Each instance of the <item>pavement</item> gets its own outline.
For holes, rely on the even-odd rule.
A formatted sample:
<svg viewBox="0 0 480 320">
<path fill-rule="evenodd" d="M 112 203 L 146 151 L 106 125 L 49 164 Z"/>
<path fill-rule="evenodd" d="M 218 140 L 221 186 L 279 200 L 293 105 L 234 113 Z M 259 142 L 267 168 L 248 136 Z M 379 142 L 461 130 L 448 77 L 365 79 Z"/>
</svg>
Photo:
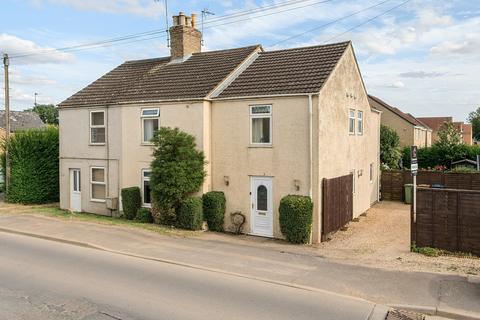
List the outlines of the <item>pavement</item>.
<svg viewBox="0 0 480 320">
<path fill-rule="evenodd" d="M 182 238 L 183 237 L 164 236 L 143 230 L 75 221 L 69 221 L 30 215 L 0 216 L 0 231 L 38 237 L 96 249 L 151 261 L 158 261 L 190 268 L 274 284 L 323 293 L 333 293 L 363 299 L 379 305 L 387 305 L 405 310 L 409 310 L 456 319 L 480 319 L 480 285 L 477 277 L 421 272 L 401 272 L 334 262 L 322 256 L 320 248 L 315 255 L 299 246 L 288 245 L 289 250 L 282 250 L 287 246 L 269 245 L 269 240 L 235 243 L 232 236 Z M 224 241 L 226 237 L 230 240 Z"/>
</svg>

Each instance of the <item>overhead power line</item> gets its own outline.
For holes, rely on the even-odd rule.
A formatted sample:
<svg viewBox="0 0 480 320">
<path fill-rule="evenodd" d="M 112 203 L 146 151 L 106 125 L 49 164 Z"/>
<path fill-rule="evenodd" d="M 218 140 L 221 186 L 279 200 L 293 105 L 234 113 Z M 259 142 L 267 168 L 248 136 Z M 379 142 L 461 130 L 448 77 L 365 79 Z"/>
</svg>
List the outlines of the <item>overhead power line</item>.
<svg viewBox="0 0 480 320">
<path fill-rule="evenodd" d="M 354 30 L 362 26 L 371 22 L 376 19 L 393 11 L 413 0 L 407 0 L 395 6 L 361 23 L 350 28 L 345 31 L 330 38 L 323 42 L 327 43 L 337 38 Z"/>
<path fill-rule="evenodd" d="M 37 55 L 46 54 L 57 51 L 68 52 L 99 48 L 115 45 L 120 43 L 125 44 L 136 42 L 138 40 L 126 41 L 138 38 L 165 33 L 168 38 L 168 31 L 157 29 L 148 31 L 94 42 L 65 47 L 40 49 L 33 51 L 15 53 L 9 58 L 19 58 Z M 310 2 L 313 0 L 294 0 L 256 8 L 218 17 L 211 21 L 205 22 L 206 25 L 216 22 L 228 20 L 249 14 L 252 14 L 301 3 Z M 207 26 L 205 29 L 236 23 L 281 13 L 299 9 L 323 3 L 329 2 L 335 0 L 323 0 L 295 7 L 260 15 L 255 15 L 251 17 Z M 161 38 L 162 37 L 155 37 L 140 39 L 139 41 Z"/>
<path fill-rule="evenodd" d="M 392 1 L 393 0 L 384 0 L 374 5 L 367 7 L 336 19 L 324 24 L 315 27 L 294 35 L 288 37 L 282 40 L 278 41 L 274 43 L 269 46 L 270 48 L 273 47 L 277 46 L 277 45 L 291 40 L 300 37 L 304 35 L 330 26 L 334 24 L 347 19 L 354 16 L 364 12 L 382 5 L 388 2 Z"/>
</svg>

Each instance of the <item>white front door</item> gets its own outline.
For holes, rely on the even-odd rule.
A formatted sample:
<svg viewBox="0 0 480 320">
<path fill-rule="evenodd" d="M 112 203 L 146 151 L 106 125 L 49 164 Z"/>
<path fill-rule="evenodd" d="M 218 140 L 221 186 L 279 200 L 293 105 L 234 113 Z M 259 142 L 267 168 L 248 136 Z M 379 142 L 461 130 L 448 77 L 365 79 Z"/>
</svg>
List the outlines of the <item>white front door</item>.
<svg viewBox="0 0 480 320">
<path fill-rule="evenodd" d="M 273 196 L 272 187 L 272 178 L 268 177 L 251 177 L 251 209 L 252 207 L 251 216 L 251 234 L 268 237 L 273 237 L 273 207 L 272 194 Z"/>
<path fill-rule="evenodd" d="M 81 212 L 81 173 L 80 169 L 70 169 L 70 210 L 77 212 Z"/>
</svg>

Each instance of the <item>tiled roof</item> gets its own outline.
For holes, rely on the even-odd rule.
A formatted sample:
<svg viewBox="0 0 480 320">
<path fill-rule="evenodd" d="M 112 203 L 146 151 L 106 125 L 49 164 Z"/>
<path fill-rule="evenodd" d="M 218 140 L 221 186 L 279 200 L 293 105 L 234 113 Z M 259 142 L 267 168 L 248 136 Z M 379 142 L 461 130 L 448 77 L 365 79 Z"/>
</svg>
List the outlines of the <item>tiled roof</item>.
<svg viewBox="0 0 480 320">
<path fill-rule="evenodd" d="M 339 60 L 351 42 L 343 42 L 334 44 L 274 51 L 261 52 L 256 60 L 231 83 L 218 97 L 220 98 L 271 95 L 280 94 L 314 93 L 319 91 L 333 70 Z"/>
<path fill-rule="evenodd" d="M 445 122 L 452 122 L 452 117 L 418 117 L 419 120 L 427 125 L 435 131 L 438 131 Z"/>
<path fill-rule="evenodd" d="M 397 115 L 401 118 L 413 125 L 416 126 L 423 127 L 430 130 L 429 126 L 424 123 L 416 118 L 412 115 L 411 114 L 402 112 L 401 110 L 395 107 L 391 106 L 379 98 L 371 95 L 368 95 L 371 106 L 375 108 L 376 105 L 380 105 L 386 109 Z"/>
<path fill-rule="evenodd" d="M 250 46 L 241 48 L 200 53 L 195 53 L 186 61 L 179 63 L 170 63 L 169 57 L 155 59 L 128 61 L 113 70 L 61 103 L 59 107 L 69 107 L 113 104 L 135 102 L 150 102 L 154 101 L 204 98 L 242 62 L 260 46 Z"/>
<path fill-rule="evenodd" d="M 37 113 L 29 111 L 10 111 L 10 131 L 13 132 L 20 130 L 32 129 L 41 128 L 45 127 L 45 125 Z M 5 129 L 5 111 L 0 109 L 0 127 Z"/>
</svg>

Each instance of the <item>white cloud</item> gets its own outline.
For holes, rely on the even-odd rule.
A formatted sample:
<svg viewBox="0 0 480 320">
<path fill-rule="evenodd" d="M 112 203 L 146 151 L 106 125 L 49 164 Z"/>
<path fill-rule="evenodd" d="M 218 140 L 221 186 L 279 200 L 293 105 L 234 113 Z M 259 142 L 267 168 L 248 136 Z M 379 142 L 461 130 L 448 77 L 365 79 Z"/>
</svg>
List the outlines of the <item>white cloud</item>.
<svg viewBox="0 0 480 320">
<path fill-rule="evenodd" d="M 153 0 L 34 0 L 32 1 L 35 5 L 39 6 L 44 3 L 48 3 L 69 6 L 77 10 L 86 11 L 95 11 L 118 14 L 130 14 L 151 17 L 158 17 L 162 15 L 164 11 L 163 2 L 157 2 Z"/>
<path fill-rule="evenodd" d="M 0 34 L 0 47 L 3 53 L 8 53 L 11 58 L 12 56 L 12 63 L 23 64 L 59 63 L 69 62 L 73 60 L 73 55 L 66 53 L 47 47 L 42 47 L 29 40 L 22 39 L 8 34 L 2 33 L 4 34 Z M 30 54 L 35 52 L 35 55 L 27 55 L 29 56 L 15 58 L 16 55 Z"/>
<path fill-rule="evenodd" d="M 388 85 L 387 86 L 391 88 L 400 89 L 405 87 L 405 84 L 401 81 L 396 81 Z"/>
</svg>

